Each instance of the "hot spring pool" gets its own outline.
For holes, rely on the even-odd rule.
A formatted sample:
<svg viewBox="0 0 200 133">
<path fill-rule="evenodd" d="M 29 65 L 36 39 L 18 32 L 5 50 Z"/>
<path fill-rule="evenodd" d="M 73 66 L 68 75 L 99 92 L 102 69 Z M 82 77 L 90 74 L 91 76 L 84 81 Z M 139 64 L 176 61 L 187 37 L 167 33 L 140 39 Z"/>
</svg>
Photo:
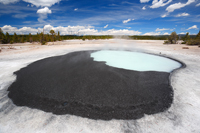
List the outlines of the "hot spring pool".
<svg viewBox="0 0 200 133">
<path fill-rule="evenodd" d="M 82 51 L 69 53 L 65 55 L 46 58 L 32 63 L 18 71 L 14 73 L 16 76 L 16 80 L 8 89 L 9 93 L 8 95 L 17 106 L 26 106 L 35 109 L 39 109 L 47 112 L 51 112 L 58 115 L 68 114 L 95 119 L 109 120 L 114 119 L 138 119 L 144 116 L 144 114 L 153 114 L 165 111 L 170 107 L 173 101 L 173 91 L 169 80 L 170 72 L 182 66 L 182 64 L 176 61 L 163 57 L 143 53 L 124 51 L 100 50 L 102 51 Z"/>
<path fill-rule="evenodd" d="M 167 58 L 159 56 L 144 53 L 125 51 L 119 51 L 105 50 L 101 50 L 103 51 L 98 51 L 91 54 L 91 57 L 94 58 L 94 61 L 105 61 L 107 65 L 118 68 L 121 68 L 129 70 L 142 71 L 153 71 L 166 72 L 170 72 L 174 70 L 175 69 L 180 68 L 182 64 L 174 60 Z"/>
</svg>

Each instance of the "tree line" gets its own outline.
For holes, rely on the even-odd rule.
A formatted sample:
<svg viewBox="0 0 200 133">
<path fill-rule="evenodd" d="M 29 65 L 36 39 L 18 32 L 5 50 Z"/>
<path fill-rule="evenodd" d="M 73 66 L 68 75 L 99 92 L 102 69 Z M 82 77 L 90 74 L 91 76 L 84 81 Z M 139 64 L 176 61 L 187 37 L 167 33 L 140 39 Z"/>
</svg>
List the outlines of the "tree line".
<svg viewBox="0 0 200 133">
<path fill-rule="evenodd" d="M 47 42 L 51 42 L 58 41 L 74 39 L 80 39 L 84 40 L 89 39 L 87 40 L 100 39 L 110 39 L 114 37 L 110 35 L 100 35 L 102 36 L 88 35 L 81 36 L 73 35 L 62 35 L 61 37 L 59 30 L 56 34 L 54 30 L 50 30 L 50 32 L 46 34 L 43 34 L 43 32 L 39 33 L 35 34 L 37 35 L 33 35 L 30 33 L 27 35 L 17 35 L 15 32 L 13 35 L 9 35 L 9 34 L 7 31 L 4 35 L 4 33 L 0 27 L 0 44 L 8 44 L 30 42 L 30 43 L 34 42 L 38 42 L 42 44 L 43 45 L 47 44 Z M 177 40 L 183 40 L 182 44 L 195 45 L 200 45 L 200 30 L 199 32 L 196 36 L 194 35 L 190 35 L 187 32 L 185 36 L 176 35 L 178 34 L 174 31 L 169 35 L 151 36 L 136 35 L 132 36 L 128 36 L 129 39 L 140 40 L 167 40 L 163 43 L 166 44 L 175 44 L 179 41 Z M 127 36 L 121 37 L 127 39 Z"/>
<path fill-rule="evenodd" d="M 10 43 L 8 44 L 18 43 L 31 42 L 29 43 L 36 42 L 40 42 L 42 44 L 46 44 L 46 42 L 50 42 L 59 41 L 61 40 L 60 32 L 59 32 L 56 34 L 54 30 L 52 30 L 48 33 L 50 34 L 43 34 L 43 32 L 39 33 L 35 34 L 37 35 L 33 35 L 30 33 L 27 35 L 18 35 L 15 33 L 12 35 L 10 35 L 7 31 L 4 35 L 4 33 L 0 27 L 0 43 L 2 44 L 6 44 Z"/>
<path fill-rule="evenodd" d="M 114 37 L 107 35 L 102 36 L 88 35 L 83 36 L 69 35 L 62 35 L 61 37 L 59 30 L 56 34 L 54 30 L 50 30 L 50 32 L 46 34 L 43 34 L 43 32 L 39 33 L 35 34 L 37 35 L 33 35 L 30 33 L 27 35 L 18 35 L 15 33 L 12 35 L 10 35 L 7 31 L 4 35 L 4 33 L 0 27 L 0 44 L 8 44 L 19 43 L 30 42 L 30 43 L 34 42 L 38 42 L 42 44 L 43 45 L 47 44 L 47 42 L 51 42 L 58 41 L 74 39 L 80 39 L 84 40 L 89 39 L 87 40 L 100 39 L 110 39 Z"/>
</svg>

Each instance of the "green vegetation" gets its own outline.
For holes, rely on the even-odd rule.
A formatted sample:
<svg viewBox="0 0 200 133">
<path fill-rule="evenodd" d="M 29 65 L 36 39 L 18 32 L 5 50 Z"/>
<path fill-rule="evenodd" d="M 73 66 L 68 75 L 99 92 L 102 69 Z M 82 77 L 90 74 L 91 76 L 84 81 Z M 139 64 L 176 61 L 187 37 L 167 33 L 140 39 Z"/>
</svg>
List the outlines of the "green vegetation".
<svg viewBox="0 0 200 133">
<path fill-rule="evenodd" d="M 96 39 L 94 40 L 99 39 L 109 39 L 113 38 L 113 36 L 107 35 L 98 36 L 92 35 L 76 36 L 77 35 L 75 35 L 64 35 L 66 36 L 62 36 L 62 40 L 67 40 L 78 39 L 87 40 L 85 39 L 91 40 L 93 40 Z"/>
<path fill-rule="evenodd" d="M 43 34 L 43 32 L 39 33 L 35 34 L 37 35 L 32 35 L 31 33 L 28 35 L 17 35 L 15 32 L 13 35 L 9 35 L 9 34 L 7 31 L 5 35 L 0 27 L 0 44 L 6 44 L 11 43 L 9 44 L 18 43 L 30 42 L 30 43 L 34 42 L 38 42 L 42 44 L 43 45 L 47 44 L 47 42 L 61 41 L 63 40 L 80 39 L 84 40 L 89 39 L 87 40 L 100 39 L 110 39 L 114 37 L 106 35 L 104 36 L 87 35 L 85 36 L 69 35 L 60 35 L 60 32 L 59 32 L 56 34 L 54 30 L 52 30 L 48 33 L 50 34 Z"/>
<path fill-rule="evenodd" d="M 172 32 L 170 36 L 168 36 L 167 40 L 163 43 L 166 44 L 177 44 L 177 40 L 179 39 L 184 41 L 180 44 L 195 45 L 200 45 L 200 30 L 199 32 L 196 36 L 194 35 L 189 35 L 189 33 L 185 33 L 187 34 L 184 36 L 179 36 L 175 33 L 177 32 Z"/>
<path fill-rule="evenodd" d="M 183 40 L 182 44 L 186 44 L 190 39 L 190 38 L 188 31 L 184 37 L 182 37 L 182 41 Z"/>
<path fill-rule="evenodd" d="M 200 47 L 200 30 L 199 32 L 195 38 L 190 39 L 186 41 L 186 44 L 191 45 L 199 45 Z"/>
<path fill-rule="evenodd" d="M 179 37 L 175 31 L 174 32 L 173 31 L 169 37 L 168 35 L 167 41 L 164 42 L 164 44 L 176 44 Z"/>
</svg>

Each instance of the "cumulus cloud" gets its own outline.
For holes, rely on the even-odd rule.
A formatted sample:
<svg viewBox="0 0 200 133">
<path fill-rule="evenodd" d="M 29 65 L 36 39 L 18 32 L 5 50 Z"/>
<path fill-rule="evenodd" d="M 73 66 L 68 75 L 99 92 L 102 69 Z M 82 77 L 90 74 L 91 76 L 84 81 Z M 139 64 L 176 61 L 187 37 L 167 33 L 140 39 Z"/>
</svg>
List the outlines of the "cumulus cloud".
<svg viewBox="0 0 200 133">
<path fill-rule="evenodd" d="M 38 7 L 41 6 L 46 7 L 44 6 L 49 7 L 55 4 L 56 3 L 60 2 L 62 0 L 22 0 L 24 1 L 32 4 Z"/>
<path fill-rule="evenodd" d="M 7 4 L 17 2 L 20 0 L 0 0 L 0 3 Z"/>
<path fill-rule="evenodd" d="M 157 28 L 156 31 L 161 31 L 168 30 L 170 29 L 163 28 L 161 29 Z"/>
<path fill-rule="evenodd" d="M 140 0 L 140 3 L 146 3 L 150 1 L 151 0 Z"/>
<path fill-rule="evenodd" d="M 196 4 L 196 7 L 200 6 L 200 2 L 199 4 Z"/>
<path fill-rule="evenodd" d="M 44 19 L 46 19 L 48 14 L 51 14 L 53 12 L 47 7 L 43 7 L 45 8 L 39 9 L 38 8 L 37 12 L 39 15 L 38 21 L 40 22 L 44 22 Z"/>
<path fill-rule="evenodd" d="M 115 30 L 117 29 L 112 29 L 104 31 L 99 31 L 92 26 L 69 26 L 65 27 L 61 26 L 57 27 L 54 27 L 50 25 L 45 25 L 44 28 L 45 33 L 49 33 L 49 31 L 53 29 L 56 33 L 57 32 L 59 31 L 61 35 L 68 35 L 72 34 L 81 35 L 137 35 L 141 34 L 141 32 L 132 30 L 125 29 Z M 13 34 L 15 31 L 18 34 L 30 34 L 28 33 L 36 34 L 38 32 L 42 32 L 43 30 L 43 28 L 37 28 L 39 29 L 28 27 L 24 27 L 19 29 L 15 27 L 13 27 L 9 25 L 5 25 L 2 29 L 4 32 L 8 32 L 9 34 Z"/>
<path fill-rule="evenodd" d="M 176 3 L 171 5 L 166 8 L 166 9 L 168 12 L 172 12 L 177 9 L 179 9 L 191 4 L 192 3 L 196 1 L 194 0 L 188 0 L 188 2 L 184 4 L 179 2 L 180 3 Z"/>
<path fill-rule="evenodd" d="M 193 25 L 193 26 L 188 28 L 187 30 L 194 29 L 198 29 L 197 26 L 198 25 Z"/>
<path fill-rule="evenodd" d="M 137 35 L 142 33 L 138 31 L 124 29 L 120 30 L 111 29 L 109 30 L 103 31 L 99 31 L 92 26 L 72 26 L 64 27 L 60 26 L 58 27 L 54 27 L 50 25 L 46 25 L 44 28 L 46 32 L 48 32 L 52 29 L 56 31 L 57 32 L 59 31 L 61 35 L 75 34 L 78 35 Z M 40 28 L 39 27 L 39 31 L 41 31 L 44 29 Z"/>
<path fill-rule="evenodd" d="M 171 35 L 167 32 L 166 32 L 162 35 Z"/>
<path fill-rule="evenodd" d="M 27 34 L 31 33 L 32 34 L 36 34 L 38 30 L 30 27 L 26 27 L 20 28 L 19 29 L 15 27 L 13 27 L 9 25 L 6 25 L 1 28 L 4 32 L 8 32 L 10 34 L 15 34 L 13 33 L 22 34 Z"/>
<path fill-rule="evenodd" d="M 152 6 L 150 6 L 150 8 L 159 8 L 159 7 L 162 7 L 170 3 L 170 2 L 172 2 L 172 0 L 169 0 L 167 2 L 165 2 L 166 0 L 159 0 L 159 1 L 158 0 L 153 0 L 153 2 L 152 2 Z M 165 2 L 165 3 L 164 2 Z"/>
<path fill-rule="evenodd" d="M 106 28 L 108 27 L 108 23 L 106 26 L 103 27 Z"/>
<path fill-rule="evenodd" d="M 41 6 L 45 6 L 49 7 L 55 4 L 56 3 L 60 2 L 62 0 L 22 0 L 28 3 L 30 3 L 38 7 Z M 7 4 L 17 2 L 20 0 L 0 0 L 0 3 Z"/>
<path fill-rule="evenodd" d="M 51 14 L 52 13 L 51 9 L 50 11 L 48 7 L 43 7 L 45 8 L 39 9 L 38 8 L 37 13 L 40 14 Z"/>
<path fill-rule="evenodd" d="M 78 9 L 79 8 L 75 8 L 74 11 L 77 11 Z"/>
<path fill-rule="evenodd" d="M 183 13 L 176 15 L 176 17 L 189 16 L 191 14 L 186 13 Z"/>
<path fill-rule="evenodd" d="M 156 35 L 161 35 L 161 32 L 149 32 L 147 33 L 143 34 L 145 35 L 149 35 L 147 36 Z"/>
<path fill-rule="evenodd" d="M 127 23 L 132 20 L 135 20 L 133 19 L 126 19 L 128 20 L 124 20 L 123 23 Z"/>
</svg>

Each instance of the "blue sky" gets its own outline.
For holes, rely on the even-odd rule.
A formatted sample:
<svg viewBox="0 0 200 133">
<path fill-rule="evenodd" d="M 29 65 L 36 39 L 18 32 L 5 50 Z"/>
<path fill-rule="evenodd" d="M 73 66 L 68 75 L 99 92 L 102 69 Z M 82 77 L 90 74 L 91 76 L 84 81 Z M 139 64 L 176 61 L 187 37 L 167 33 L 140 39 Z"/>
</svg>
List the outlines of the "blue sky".
<svg viewBox="0 0 200 133">
<path fill-rule="evenodd" d="M 191 34 L 197 34 L 200 26 L 200 0 L 127 0 L 57 0 L 0 0 L 0 26 L 4 32 L 9 32 L 11 35 L 15 32 L 19 34 L 26 34 L 30 33 L 35 34 L 42 31 L 43 26 L 45 27 L 45 31 L 47 32 L 52 29 L 59 31 L 63 34 L 87 34 L 100 35 L 98 34 L 107 35 L 157 35 L 170 34 L 173 30 L 180 34 L 188 32 Z"/>
</svg>

